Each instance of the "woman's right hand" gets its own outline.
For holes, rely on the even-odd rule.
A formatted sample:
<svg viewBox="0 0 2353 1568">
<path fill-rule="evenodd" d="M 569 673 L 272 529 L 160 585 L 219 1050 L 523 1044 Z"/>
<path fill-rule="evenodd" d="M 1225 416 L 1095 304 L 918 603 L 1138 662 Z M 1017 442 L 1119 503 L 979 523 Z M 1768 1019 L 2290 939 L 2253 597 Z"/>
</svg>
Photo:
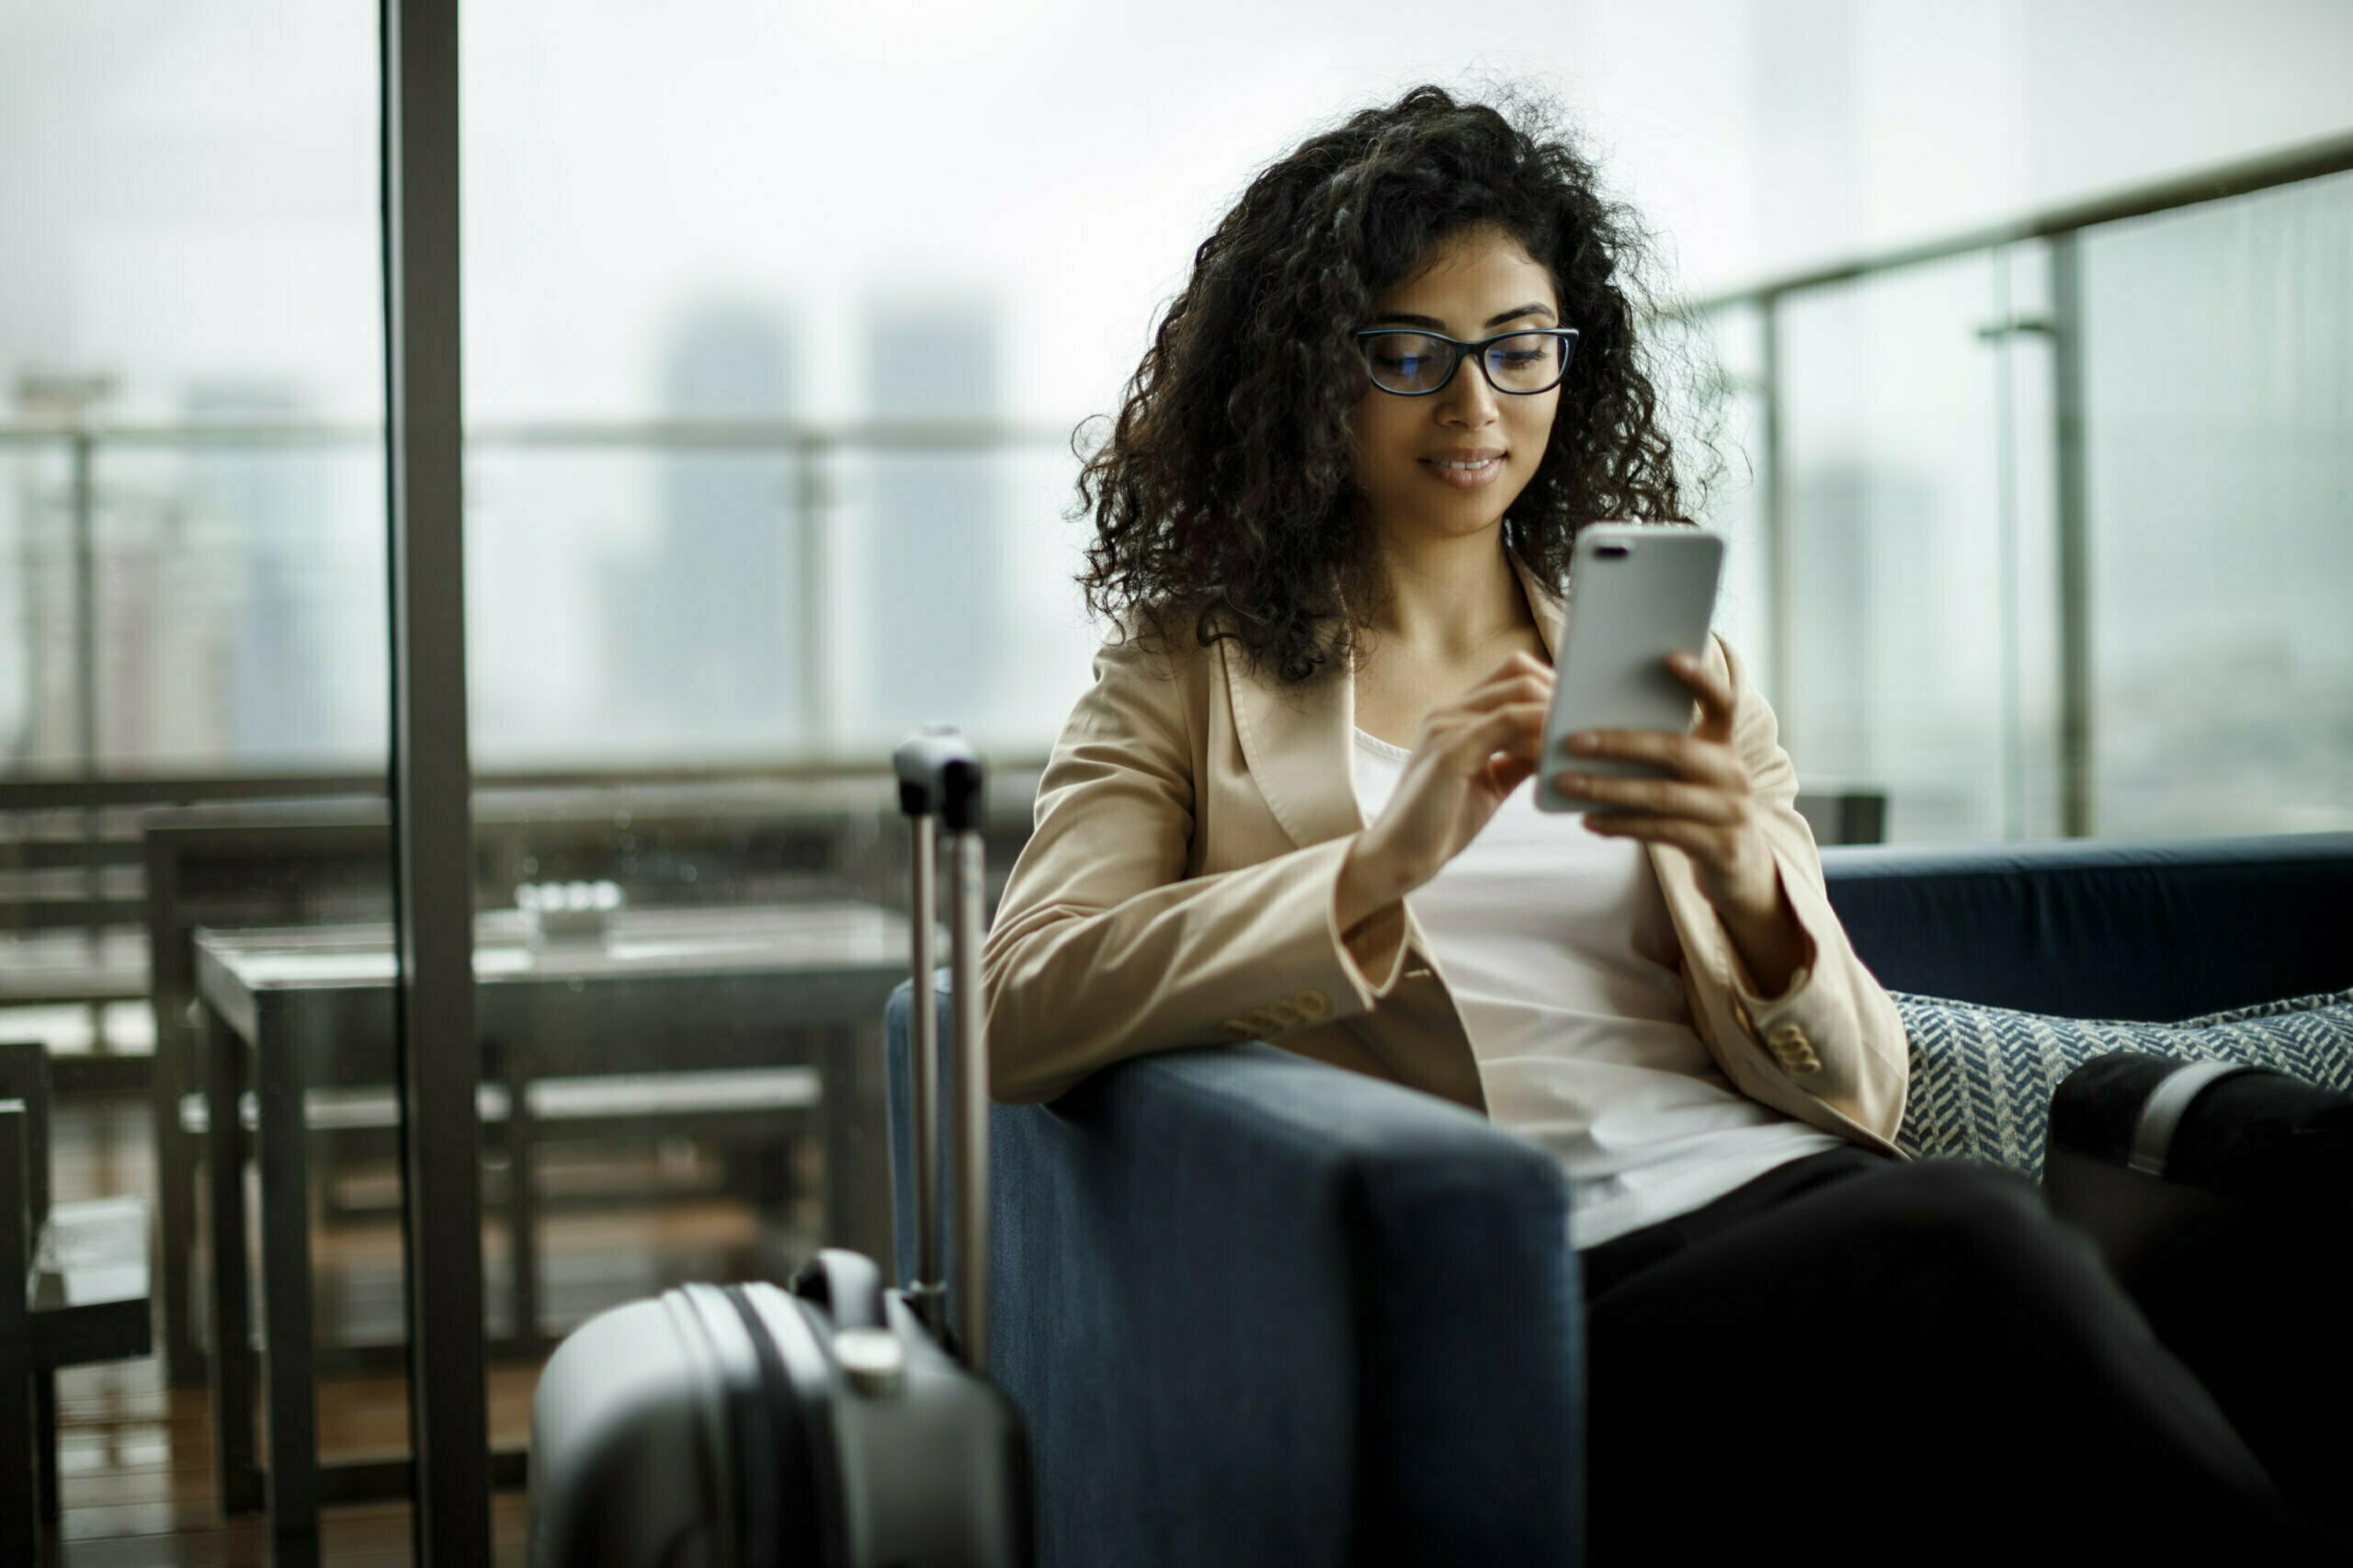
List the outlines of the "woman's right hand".
<svg viewBox="0 0 2353 1568">
<path fill-rule="evenodd" d="M 1427 882 L 1477 835 L 1508 796 L 1536 772 L 1554 678 L 1552 667 L 1529 653 L 1517 653 L 1457 701 L 1433 710 L 1424 720 L 1398 784 L 1378 820 L 1366 829 L 1344 862 L 1338 891 L 1342 930 Z"/>
</svg>

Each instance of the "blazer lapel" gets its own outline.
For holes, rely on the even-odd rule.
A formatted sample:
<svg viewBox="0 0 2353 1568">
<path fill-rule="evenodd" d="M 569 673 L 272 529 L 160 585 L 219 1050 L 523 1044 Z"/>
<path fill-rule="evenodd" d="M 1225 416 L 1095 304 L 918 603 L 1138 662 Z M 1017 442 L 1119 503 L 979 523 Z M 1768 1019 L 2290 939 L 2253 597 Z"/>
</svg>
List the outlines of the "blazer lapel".
<svg viewBox="0 0 2353 1568">
<path fill-rule="evenodd" d="M 1519 579 L 1550 659 L 1557 663 L 1559 644 L 1566 628 L 1567 608 L 1564 599 L 1521 561 L 1516 552 L 1506 551 L 1507 558 Z"/>
<path fill-rule="evenodd" d="M 1328 668 L 1311 680 L 1286 687 L 1278 679 L 1250 675 L 1231 642 L 1219 642 L 1245 762 L 1274 817 L 1298 846 L 1305 847 L 1361 831 L 1365 824 L 1352 786 L 1353 680 L 1347 672 Z"/>
</svg>

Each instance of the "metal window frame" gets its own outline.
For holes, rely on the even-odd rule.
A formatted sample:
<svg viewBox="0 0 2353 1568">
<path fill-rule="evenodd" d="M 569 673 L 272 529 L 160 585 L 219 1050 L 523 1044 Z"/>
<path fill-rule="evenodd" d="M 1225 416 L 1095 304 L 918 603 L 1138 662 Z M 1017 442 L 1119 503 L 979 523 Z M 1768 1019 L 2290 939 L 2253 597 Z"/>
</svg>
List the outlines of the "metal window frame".
<svg viewBox="0 0 2353 1568">
<path fill-rule="evenodd" d="M 491 1553 L 478 1082 L 480 1074 L 472 963 L 472 867 L 463 576 L 460 40 L 458 0 L 381 0 L 388 540 L 392 695 L 392 799 L 395 920 L 400 964 L 395 1020 L 402 1111 L 404 1279 L 411 1410 L 414 1557 L 420 1563 L 489 1563 Z"/>
</svg>

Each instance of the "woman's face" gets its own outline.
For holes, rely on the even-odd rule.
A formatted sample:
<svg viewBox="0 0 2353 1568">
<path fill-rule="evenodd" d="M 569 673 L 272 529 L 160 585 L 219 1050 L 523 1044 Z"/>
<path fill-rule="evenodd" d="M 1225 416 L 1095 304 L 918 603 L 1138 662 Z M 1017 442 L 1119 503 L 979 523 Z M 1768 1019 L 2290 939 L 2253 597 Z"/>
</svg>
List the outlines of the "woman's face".
<svg viewBox="0 0 2353 1568">
<path fill-rule="evenodd" d="M 1495 528 L 1532 477 L 1545 451 L 1560 397 L 1559 387 L 1536 394 L 1499 394 L 1467 353 L 1442 391 L 1421 396 L 1397 395 L 1370 385 L 1351 413 L 1352 475 L 1380 533 L 1460 536 Z M 1363 327 L 1414 326 L 1469 343 L 1516 328 L 1559 327 L 1558 302 L 1549 273 L 1518 241 L 1498 229 L 1468 230 L 1439 242 L 1420 272 L 1382 294 Z"/>
</svg>

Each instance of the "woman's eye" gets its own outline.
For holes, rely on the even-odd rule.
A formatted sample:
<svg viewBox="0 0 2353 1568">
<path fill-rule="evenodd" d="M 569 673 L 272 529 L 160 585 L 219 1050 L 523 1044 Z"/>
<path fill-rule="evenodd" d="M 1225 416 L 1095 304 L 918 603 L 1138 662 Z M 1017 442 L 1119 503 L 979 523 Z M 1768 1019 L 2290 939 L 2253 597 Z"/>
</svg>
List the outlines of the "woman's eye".
<svg viewBox="0 0 2353 1568">
<path fill-rule="evenodd" d="M 1517 367 L 1531 366 L 1544 358 L 1543 350 L 1508 350 L 1503 352 L 1500 357 L 1506 365 Z"/>
</svg>

